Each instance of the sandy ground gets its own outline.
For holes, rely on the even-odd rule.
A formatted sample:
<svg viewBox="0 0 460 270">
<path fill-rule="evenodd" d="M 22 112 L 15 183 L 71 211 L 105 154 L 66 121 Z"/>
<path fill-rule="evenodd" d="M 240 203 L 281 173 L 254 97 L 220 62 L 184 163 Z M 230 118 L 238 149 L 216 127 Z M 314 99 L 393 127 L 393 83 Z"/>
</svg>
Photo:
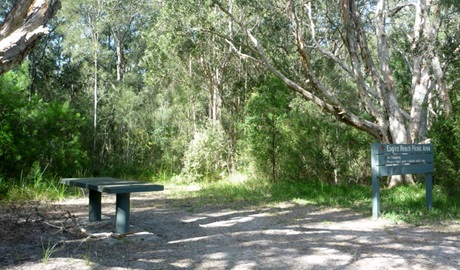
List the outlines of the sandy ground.
<svg viewBox="0 0 460 270">
<path fill-rule="evenodd" d="M 51 205 L 41 206 L 18 219 L 13 220 L 10 216 L 25 210 L 2 207 L 0 219 L 0 269 L 418 269 L 460 269 L 460 226 L 455 224 L 420 227 L 403 224 L 394 224 L 385 220 L 374 221 L 370 218 L 346 209 L 337 209 L 287 203 L 267 206 L 215 205 L 200 206 L 194 199 L 172 199 L 164 192 L 131 194 L 131 222 L 133 234 L 118 236 L 113 234 L 113 224 L 115 196 L 103 195 L 103 221 L 88 223 L 87 218 L 87 199 L 70 199 Z M 47 259 L 46 250 L 53 251 Z"/>
</svg>

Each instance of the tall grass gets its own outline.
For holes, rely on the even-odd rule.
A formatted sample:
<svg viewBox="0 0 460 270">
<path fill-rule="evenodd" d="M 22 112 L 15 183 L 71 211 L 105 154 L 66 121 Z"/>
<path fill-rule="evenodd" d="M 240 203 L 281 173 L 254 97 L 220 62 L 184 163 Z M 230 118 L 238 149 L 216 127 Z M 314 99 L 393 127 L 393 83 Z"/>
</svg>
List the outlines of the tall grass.
<svg viewBox="0 0 460 270">
<path fill-rule="evenodd" d="M 9 201 L 18 201 L 41 200 L 45 201 L 54 200 L 62 200 L 65 198 L 67 191 L 67 187 L 60 183 L 60 179 L 56 177 L 48 177 L 46 178 L 41 178 L 36 181 L 33 181 L 22 178 L 17 181 L 7 181 L 0 179 L 0 198 Z"/>
</svg>

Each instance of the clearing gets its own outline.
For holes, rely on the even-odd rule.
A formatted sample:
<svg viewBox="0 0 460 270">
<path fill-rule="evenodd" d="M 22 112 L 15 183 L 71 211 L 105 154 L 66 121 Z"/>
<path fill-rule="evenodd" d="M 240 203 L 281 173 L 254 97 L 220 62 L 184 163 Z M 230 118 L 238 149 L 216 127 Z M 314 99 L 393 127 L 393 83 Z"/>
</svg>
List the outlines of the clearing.
<svg viewBox="0 0 460 270">
<path fill-rule="evenodd" d="M 195 198 L 170 198 L 166 192 L 136 193 L 131 194 L 131 222 L 133 234 L 118 236 L 112 234 L 115 196 L 103 194 L 102 203 L 103 222 L 87 223 L 87 199 L 68 199 L 61 202 L 43 205 L 28 204 L 17 207 L 2 207 L 0 214 L 0 268 L 5 269 L 203 269 L 428 269 L 460 269 L 460 226 L 456 224 L 441 224 L 433 226 L 416 226 L 404 224 L 395 224 L 383 219 L 375 221 L 351 210 L 285 203 L 255 206 L 237 204 L 203 205 Z"/>
</svg>

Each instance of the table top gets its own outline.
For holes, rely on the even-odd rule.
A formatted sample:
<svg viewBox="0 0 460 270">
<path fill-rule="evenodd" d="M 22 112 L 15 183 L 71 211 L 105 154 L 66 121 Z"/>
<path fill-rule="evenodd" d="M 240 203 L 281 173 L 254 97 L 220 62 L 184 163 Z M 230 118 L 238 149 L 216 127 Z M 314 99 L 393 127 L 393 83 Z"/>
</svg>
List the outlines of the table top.
<svg viewBox="0 0 460 270">
<path fill-rule="evenodd" d="M 60 181 L 64 184 L 85 188 L 92 190 L 114 194 L 123 193 L 141 192 L 156 191 L 160 191 L 164 190 L 164 186 L 160 185 L 142 182 L 138 181 L 128 180 L 106 177 L 95 177 L 91 178 L 64 178 Z"/>
</svg>

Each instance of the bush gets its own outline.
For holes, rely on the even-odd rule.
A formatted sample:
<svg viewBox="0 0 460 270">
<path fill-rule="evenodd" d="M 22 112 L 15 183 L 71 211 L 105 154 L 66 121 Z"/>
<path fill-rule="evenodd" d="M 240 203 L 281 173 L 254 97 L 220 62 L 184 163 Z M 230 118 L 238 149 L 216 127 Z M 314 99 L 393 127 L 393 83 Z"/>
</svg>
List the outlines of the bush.
<svg viewBox="0 0 460 270">
<path fill-rule="evenodd" d="M 434 122 L 430 130 L 429 134 L 432 140 L 434 147 L 435 158 L 433 178 L 435 183 L 441 185 L 446 191 L 449 196 L 454 197 L 460 197 L 460 118 L 458 114 L 454 114 L 449 118 L 440 118 Z"/>
<path fill-rule="evenodd" d="M 272 179 L 274 181 L 306 181 L 317 180 L 329 183 L 362 183 L 370 178 L 370 148 L 371 138 L 366 134 L 340 123 L 331 116 L 324 113 L 314 104 L 292 94 L 287 88 L 285 84 L 278 79 L 274 78 L 262 82 L 260 86 L 255 88 L 247 103 L 245 114 L 244 135 L 239 145 L 240 153 L 247 167 L 259 177 Z"/>
<path fill-rule="evenodd" d="M 215 125 L 211 124 L 200 131 L 196 132 L 193 139 L 190 143 L 184 157 L 184 161 L 183 176 L 185 176 L 189 182 L 204 180 L 220 180 L 224 174 L 228 172 L 229 156 L 229 141 L 223 129 L 220 125 Z"/>
<path fill-rule="evenodd" d="M 7 179 L 20 179 L 24 177 L 34 168 L 41 168 L 51 175 L 66 175 L 73 171 L 78 171 L 85 165 L 87 158 L 80 141 L 79 129 L 83 125 L 84 119 L 81 115 L 70 108 L 69 104 L 48 103 L 27 92 L 27 88 L 29 81 L 27 75 L 27 66 L 25 65 L 19 70 L 11 71 L 0 78 L 0 175 Z"/>
</svg>

